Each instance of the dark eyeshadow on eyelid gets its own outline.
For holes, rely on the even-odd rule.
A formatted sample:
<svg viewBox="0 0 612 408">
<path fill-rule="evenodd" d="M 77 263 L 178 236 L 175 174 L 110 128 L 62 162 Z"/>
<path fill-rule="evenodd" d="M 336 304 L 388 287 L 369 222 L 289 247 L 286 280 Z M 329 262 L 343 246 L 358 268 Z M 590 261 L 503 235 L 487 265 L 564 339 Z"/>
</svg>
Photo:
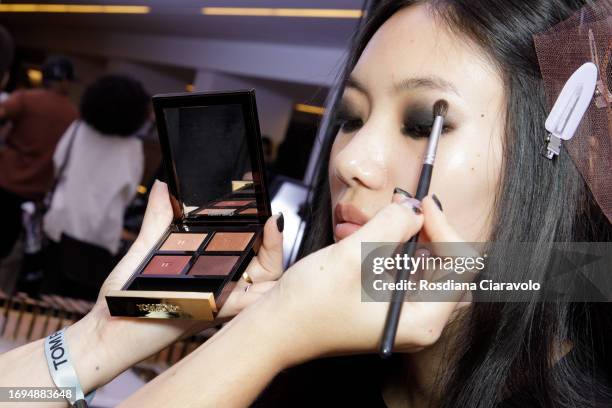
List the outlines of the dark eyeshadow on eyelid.
<svg viewBox="0 0 612 408">
<path fill-rule="evenodd" d="M 404 125 L 408 127 L 415 126 L 427 127 L 433 125 L 433 105 L 429 106 L 421 104 L 407 107 L 403 117 Z M 451 131 L 455 128 L 453 119 L 447 114 L 444 123 L 444 132 Z"/>
<path fill-rule="evenodd" d="M 421 108 L 417 109 L 410 109 L 405 112 L 404 117 L 404 124 L 409 125 L 429 126 L 433 124 L 433 119 L 432 112 Z"/>
<path fill-rule="evenodd" d="M 341 116 L 356 117 L 359 115 L 357 109 L 356 109 L 348 103 L 344 101 L 341 101 L 336 111 L 336 116 Z"/>
</svg>

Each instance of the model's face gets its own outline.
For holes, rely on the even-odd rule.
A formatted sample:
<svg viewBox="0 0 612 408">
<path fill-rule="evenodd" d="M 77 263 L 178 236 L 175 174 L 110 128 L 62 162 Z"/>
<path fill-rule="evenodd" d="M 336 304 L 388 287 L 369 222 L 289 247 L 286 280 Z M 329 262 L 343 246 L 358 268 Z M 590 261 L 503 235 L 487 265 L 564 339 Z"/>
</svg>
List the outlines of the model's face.
<svg viewBox="0 0 612 408">
<path fill-rule="evenodd" d="M 352 73 L 343 95 L 340 119 L 342 125 L 332 148 L 329 168 L 335 240 L 339 240 L 353 232 L 390 201 L 395 187 L 399 187 L 414 195 L 433 119 L 432 106 L 439 99 L 445 99 L 449 105 L 444 131 L 439 143 L 430 190 L 438 196 L 448 219 L 466 241 L 486 241 L 490 232 L 492 206 L 500 179 L 502 137 L 504 126 L 504 96 L 502 80 L 491 63 L 464 38 L 451 33 L 423 5 L 405 8 L 394 15 L 379 29 L 368 44 Z"/>
</svg>

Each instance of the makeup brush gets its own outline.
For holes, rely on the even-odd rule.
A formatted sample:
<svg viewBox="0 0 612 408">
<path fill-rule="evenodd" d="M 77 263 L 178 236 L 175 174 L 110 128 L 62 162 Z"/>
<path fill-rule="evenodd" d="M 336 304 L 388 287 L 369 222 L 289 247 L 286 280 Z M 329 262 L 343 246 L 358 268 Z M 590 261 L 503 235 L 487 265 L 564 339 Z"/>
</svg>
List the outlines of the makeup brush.
<svg viewBox="0 0 612 408">
<path fill-rule="evenodd" d="M 428 194 L 438 143 L 440 137 L 443 129 L 444 120 L 448 110 L 448 103 L 444 100 L 437 100 L 433 106 L 433 115 L 434 119 L 420 176 L 416 192 L 415 198 L 420 201 Z M 384 358 L 391 356 L 405 294 L 406 290 L 396 290 L 392 293 L 392 297 L 387 314 L 380 350 L 380 355 Z M 401 248 L 400 253 L 405 254 L 412 258 L 416 251 L 418 236 L 418 232 L 407 242 Z M 396 282 L 401 282 L 409 278 L 410 274 L 410 269 L 401 269 L 397 271 Z"/>
</svg>

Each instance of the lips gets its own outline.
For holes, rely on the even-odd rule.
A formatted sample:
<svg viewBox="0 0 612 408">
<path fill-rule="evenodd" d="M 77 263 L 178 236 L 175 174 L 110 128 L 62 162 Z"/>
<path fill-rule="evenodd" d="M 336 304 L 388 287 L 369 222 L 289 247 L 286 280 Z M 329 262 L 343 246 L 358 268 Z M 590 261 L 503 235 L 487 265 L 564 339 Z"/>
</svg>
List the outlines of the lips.
<svg viewBox="0 0 612 408">
<path fill-rule="evenodd" d="M 334 234 L 337 239 L 340 240 L 350 235 L 356 231 L 369 220 L 369 217 L 356 207 L 349 203 L 338 203 L 334 209 L 335 221 Z"/>
</svg>

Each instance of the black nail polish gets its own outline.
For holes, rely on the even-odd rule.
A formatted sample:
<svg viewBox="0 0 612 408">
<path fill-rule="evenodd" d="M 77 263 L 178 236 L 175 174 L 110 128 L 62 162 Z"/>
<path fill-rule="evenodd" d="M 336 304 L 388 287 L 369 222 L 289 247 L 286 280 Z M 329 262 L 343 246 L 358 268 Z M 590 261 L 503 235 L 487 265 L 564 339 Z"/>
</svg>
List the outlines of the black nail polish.
<svg viewBox="0 0 612 408">
<path fill-rule="evenodd" d="M 278 231 L 282 233 L 284 229 L 284 216 L 282 212 L 280 212 L 278 217 L 276 221 Z"/>
<path fill-rule="evenodd" d="M 441 211 L 443 211 L 443 208 L 438 198 L 434 193 L 432 196 L 433 201 L 436 203 L 436 204 L 440 210 Z"/>
<path fill-rule="evenodd" d="M 412 198 L 414 198 L 411 194 L 404 190 L 398 187 L 396 187 L 393 192 L 395 194 L 400 194 L 407 197 Z"/>
</svg>

